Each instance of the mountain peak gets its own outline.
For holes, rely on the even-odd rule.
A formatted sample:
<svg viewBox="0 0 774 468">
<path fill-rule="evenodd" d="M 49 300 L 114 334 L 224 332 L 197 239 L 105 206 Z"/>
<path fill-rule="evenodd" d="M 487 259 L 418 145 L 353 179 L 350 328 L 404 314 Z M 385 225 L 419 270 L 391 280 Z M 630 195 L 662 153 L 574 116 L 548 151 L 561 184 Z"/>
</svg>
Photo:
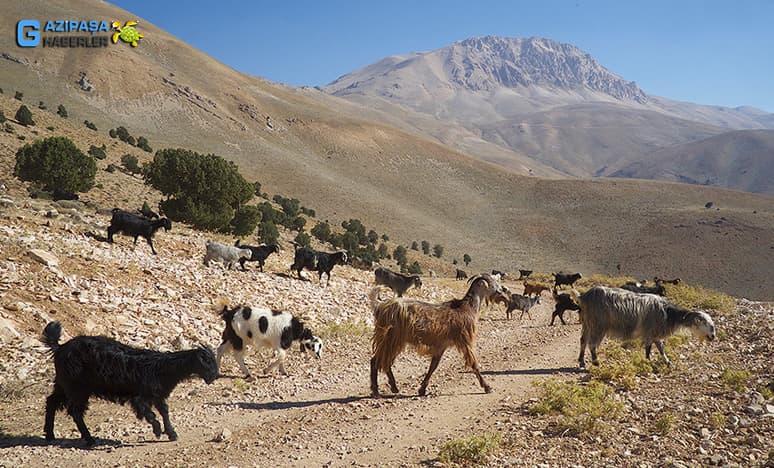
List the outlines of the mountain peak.
<svg viewBox="0 0 774 468">
<path fill-rule="evenodd" d="M 510 38 L 494 36 L 483 36 L 466 39 L 434 52 L 446 55 L 445 67 L 450 74 L 451 81 L 471 91 L 485 90 L 490 91 L 499 87 L 514 88 L 540 86 L 569 91 L 576 91 L 584 88 L 609 95 L 620 100 L 629 100 L 641 103 L 647 102 L 647 95 L 633 82 L 628 82 L 606 69 L 591 56 L 575 46 L 540 37 L 520 38 Z"/>
</svg>

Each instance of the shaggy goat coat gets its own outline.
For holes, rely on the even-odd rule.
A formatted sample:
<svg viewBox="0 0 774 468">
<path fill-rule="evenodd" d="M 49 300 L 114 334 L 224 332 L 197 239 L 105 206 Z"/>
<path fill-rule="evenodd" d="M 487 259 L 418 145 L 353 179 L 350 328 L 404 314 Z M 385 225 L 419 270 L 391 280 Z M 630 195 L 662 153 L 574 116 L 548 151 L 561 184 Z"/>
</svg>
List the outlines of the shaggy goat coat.
<svg viewBox="0 0 774 468">
<path fill-rule="evenodd" d="M 377 377 L 379 369 L 387 374 L 392 392 L 397 393 L 398 389 L 391 369 L 397 357 L 409 344 L 421 355 L 432 357 L 430 367 L 420 387 L 419 394 L 424 395 L 431 376 L 447 348 L 454 347 L 462 354 L 465 364 L 473 370 L 485 392 L 489 393 L 491 389 L 484 381 L 480 374 L 474 349 L 477 336 L 477 324 L 481 302 L 501 294 L 501 288 L 497 280 L 488 275 L 473 277 L 469 289 L 464 297 L 438 304 L 430 303 L 412 299 L 399 298 L 381 302 L 377 300 L 378 288 L 374 288 L 369 294 L 374 314 L 374 334 L 372 339 L 371 384 L 373 394 L 378 395 Z"/>
<path fill-rule="evenodd" d="M 662 297 L 651 294 L 639 294 L 622 289 L 597 286 L 590 289 L 578 297 L 582 327 L 581 338 L 581 351 L 579 357 L 579 365 L 585 366 L 584 353 L 587 343 L 591 351 L 593 363 L 597 365 L 596 349 L 606 335 L 626 340 L 640 339 L 644 345 L 649 359 L 652 343 L 656 345 L 665 362 L 671 364 L 665 352 L 663 340 L 681 328 L 688 328 L 696 335 L 712 340 L 715 336 L 715 328 L 711 317 L 704 312 L 696 312 L 675 306 Z"/>
<path fill-rule="evenodd" d="M 43 341 L 53 352 L 56 372 L 53 391 L 47 399 L 44 432 L 48 440 L 54 440 L 54 419 L 57 410 L 66 408 L 76 424 L 87 446 L 96 443 L 82 420 L 91 396 L 122 404 L 129 402 L 138 419 L 146 419 L 153 427 L 154 434 L 158 437 L 163 432 L 151 408 L 155 407 L 163 418 L 164 430 L 170 440 L 177 440 L 177 435 L 170 421 L 166 400 L 179 381 L 198 375 L 209 384 L 219 376 L 214 353 L 208 348 L 202 347 L 190 350 L 167 353 L 133 347 L 103 336 L 78 336 L 63 344 L 59 344 L 61 333 L 61 323 L 52 321 L 44 329 Z"/>
</svg>

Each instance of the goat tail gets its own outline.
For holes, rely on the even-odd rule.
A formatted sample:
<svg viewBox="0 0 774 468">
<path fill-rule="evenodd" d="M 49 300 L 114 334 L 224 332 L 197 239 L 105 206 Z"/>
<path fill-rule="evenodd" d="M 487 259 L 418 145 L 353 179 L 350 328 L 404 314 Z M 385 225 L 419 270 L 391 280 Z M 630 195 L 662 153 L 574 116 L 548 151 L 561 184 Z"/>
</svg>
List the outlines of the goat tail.
<svg viewBox="0 0 774 468">
<path fill-rule="evenodd" d="M 44 329 L 43 333 L 42 342 L 50 348 L 52 352 L 56 352 L 60 347 L 59 341 L 61 337 L 62 329 L 61 323 L 58 321 L 53 321 L 48 323 Z"/>
<path fill-rule="evenodd" d="M 390 300 L 378 304 L 374 310 L 374 334 L 372 340 L 372 349 L 377 368 L 384 372 L 388 372 L 398 355 L 403 351 L 413 335 L 413 325 L 412 314 L 399 300 Z"/>
</svg>

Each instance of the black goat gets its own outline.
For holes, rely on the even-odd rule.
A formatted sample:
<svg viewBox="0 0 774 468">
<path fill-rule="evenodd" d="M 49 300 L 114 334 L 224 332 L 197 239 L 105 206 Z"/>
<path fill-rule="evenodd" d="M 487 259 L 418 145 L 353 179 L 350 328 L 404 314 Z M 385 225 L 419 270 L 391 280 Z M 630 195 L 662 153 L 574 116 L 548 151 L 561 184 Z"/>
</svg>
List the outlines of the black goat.
<svg viewBox="0 0 774 468">
<path fill-rule="evenodd" d="M 673 285 L 676 285 L 682 282 L 680 278 L 668 279 L 663 279 L 658 277 L 654 277 L 654 283 L 656 284 L 669 283 Z"/>
<path fill-rule="evenodd" d="M 553 293 L 553 297 L 556 304 L 551 319 L 550 326 L 554 325 L 555 318 L 559 316 L 562 325 L 567 325 L 563 318 L 563 313 L 567 310 L 581 311 L 579 305 L 575 303 L 570 295 L 565 293 L 559 294 L 554 289 Z"/>
<path fill-rule="evenodd" d="M 633 292 L 643 294 L 655 294 L 661 296 L 665 296 L 666 293 L 665 288 L 662 283 L 658 283 L 654 286 L 650 286 L 633 284 L 628 283 L 620 287 L 623 289 Z"/>
<path fill-rule="evenodd" d="M 239 239 L 237 239 L 234 246 L 244 249 L 248 249 L 251 251 L 251 255 L 250 259 L 242 258 L 238 260 L 243 271 L 246 271 L 245 264 L 246 261 L 255 261 L 259 262 L 259 268 L 262 273 L 263 269 L 266 260 L 271 253 L 279 253 L 279 246 L 276 244 L 256 246 L 241 245 Z"/>
<path fill-rule="evenodd" d="M 330 274 L 334 266 L 338 264 L 345 264 L 347 261 L 347 254 L 344 250 L 332 253 L 319 252 L 307 247 L 303 247 L 295 251 L 294 262 L 289 269 L 292 271 L 297 271 L 298 278 L 302 280 L 301 271 L 305 268 L 309 270 L 318 272 L 320 284 L 322 280 L 323 273 L 327 274 L 329 284 L 330 280 Z"/>
<path fill-rule="evenodd" d="M 533 270 L 529 270 L 521 269 L 519 271 L 520 275 L 518 279 L 516 280 L 520 280 L 528 278 L 533 272 Z"/>
<path fill-rule="evenodd" d="M 561 273 L 553 273 L 555 280 L 554 289 L 556 289 L 561 285 L 568 285 L 572 287 L 574 283 L 582 277 L 581 273 L 567 274 L 559 272 Z"/>
<path fill-rule="evenodd" d="M 457 280 L 461 280 L 467 278 L 468 276 L 466 272 L 460 269 L 457 269 L 456 272 L 456 278 Z"/>
<path fill-rule="evenodd" d="M 54 201 L 63 200 L 79 200 L 79 195 L 76 193 L 70 192 L 57 187 L 52 192 L 52 198 Z"/>
<path fill-rule="evenodd" d="M 163 420 L 163 431 L 171 441 L 178 437 L 170 421 L 166 399 L 180 381 L 198 375 L 209 385 L 218 377 L 218 368 L 214 352 L 206 346 L 184 351 L 166 353 L 132 347 L 103 336 L 78 336 L 63 344 L 59 344 L 62 328 L 60 322 L 49 322 L 44 330 L 42 340 L 51 350 L 54 356 L 55 371 L 54 390 L 47 399 L 44 432 L 47 440 L 54 440 L 54 419 L 57 410 L 66 408 L 80 431 L 82 438 L 88 446 L 94 445 L 95 441 L 86 426 L 83 417 L 88 407 L 88 399 L 93 396 L 120 404 L 129 403 L 138 418 L 147 420 L 152 426 L 155 437 L 162 435 L 162 429 L 152 409 L 156 408 Z"/>
<path fill-rule="evenodd" d="M 170 220 L 166 218 L 162 218 L 157 220 L 150 220 L 122 210 L 115 208 L 112 211 L 111 223 L 107 230 L 108 236 L 108 242 L 113 243 L 113 235 L 120 232 L 126 235 L 133 237 L 135 246 L 138 237 L 142 237 L 146 239 L 151 248 L 153 255 L 157 253 L 154 248 L 152 238 L 156 231 L 163 227 L 167 231 L 171 229 L 172 225 Z"/>
<path fill-rule="evenodd" d="M 380 267 L 374 271 L 375 275 L 375 283 L 378 285 L 385 285 L 395 292 L 398 297 L 400 297 L 412 286 L 419 288 L 423 285 L 421 279 L 418 275 L 406 275 L 392 271 L 386 268 Z"/>
</svg>

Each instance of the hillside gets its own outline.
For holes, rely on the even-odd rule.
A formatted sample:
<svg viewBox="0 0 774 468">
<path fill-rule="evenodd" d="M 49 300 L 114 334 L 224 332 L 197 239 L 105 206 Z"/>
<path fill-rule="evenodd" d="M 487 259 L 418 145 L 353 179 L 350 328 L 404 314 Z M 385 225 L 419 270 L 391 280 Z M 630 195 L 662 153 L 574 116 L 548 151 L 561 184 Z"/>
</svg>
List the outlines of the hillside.
<svg viewBox="0 0 774 468">
<path fill-rule="evenodd" d="M 668 180 L 716 186 L 732 186 L 750 192 L 774 194 L 774 181 L 768 172 L 774 163 L 774 130 L 749 130 L 724 133 L 698 141 L 670 147 L 652 153 L 647 160 L 637 163 L 632 163 L 618 169 L 610 169 L 610 176 L 621 177 Z"/>
<path fill-rule="evenodd" d="M 446 261 L 471 254 L 471 270 L 528 268 L 542 271 L 571 270 L 619 274 L 641 277 L 674 276 L 747 297 L 767 299 L 774 295 L 773 285 L 757 280 L 770 271 L 774 250 L 774 214 L 770 197 L 709 188 L 631 180 L 553 180 L 522 176 L 457 152 L 411 129 L 412 125 L 364 107 L 308 89 L 294 89 L 238 73 L 143 21 L 144 40 L 139 48 L 111 46 L 103 50 L 21 49 L 12 44 L 12 33 L 0 35 L 0 50 L 7 54 L 0 72 L 2 110 L 11 117 L 20 103 L 10 96 L 21 90 L 39 123 L 34 129 L 17 129 L 27 140 L 62 133 L 72 137 L 84 151 L 92 144 L 109 146 L 109 161 L 117 161 L 129 148 L 107 137 L 107 130 L 123 124 L 134 135 L 145 135 L 154 148 L 183 146 L 201 152 L 212 151 L 236 162 L 247 179 L 261 181 L 264 191 L 297 198 L 333 224 L 352 217 L 402 243 L 425 239 L 444 245 Z M 39 16 L 37 12 L 66 17 L 93 6 L 94 15 L 120 18 L 133 16 L 109 5 L 74 1 L 52 4 L 40 2 L 2 4 L 0 8 L 6 17 Z M 108 182 L 83 198 L 111 197 L 117 204 L 137 198 L 118 182 Z M 9 178 L 16 149 L 23 144 L 14 134 L 1 133 L 3 177 Z M 71 114 L 66 122 L 51 112 L 62 102 Z M 84 72 L 95 88 L 84 92 L 77 84 Z M 97 124 L 97 133 L 80 126 L 85 118 Z M 45 101 L 50 111 L 35 110 L 37 101 Z M 713 201 L 719 211 L 704 210 L 707 201 Z M 115 73 L 116 62 L 132 73 Z"/>
<path fill-rule="evenodd" d="M 454 138 L 411 113 L 418 113 L 445 123 L 447 128 L 463 128 L 485 141 L 515 153 L 512 158 L 482 158 L 509 168 L 523 168 L 525 157 L 567 175 L 588 176 L 607 175 L 609 166 L 646 163 L 652 151 L 703 139 L 729 130 L 771 128 L 771 114 L 750 107 L 728 108 L 680 102 L 647 94 L 634 83 L 612 73 L 590 55 L 574 46 L 542 38 L 507 38 L 486 36 L 467 39 L 433 51 L 392 56 L 347 74 L 322 88 L 326 92 L 397 115 L 407 114 L 406 119 L 447 144 L 465 151 L 464 142 Z M 743 191 L 748 183 L 723 174 L 718 185 Z"/>
</svg>

